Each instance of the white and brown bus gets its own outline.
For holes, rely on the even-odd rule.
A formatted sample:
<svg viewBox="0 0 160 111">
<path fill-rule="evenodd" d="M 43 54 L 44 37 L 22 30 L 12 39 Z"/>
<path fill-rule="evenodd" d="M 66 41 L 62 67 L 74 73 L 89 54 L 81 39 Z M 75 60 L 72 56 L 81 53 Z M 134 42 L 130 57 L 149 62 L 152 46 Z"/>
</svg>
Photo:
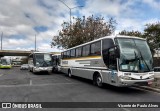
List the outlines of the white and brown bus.
<svg viewBox="0 0 160 111">
<path fill-rule="evenodd" d="M 153 61 L 151 52 L 149 47 L 145 39 L 137 37 L 127 36 L 122 36 L 119 35 L 115 36 L 108 36 L 82 44 L 66 50 L 66 51 L 62 52 L 61 71 L 64 73 L 68 74 L 69 77 L 73 76 L 71 75 L 77 76 L 88 79 L 93 80 L 93 83 L 99 86 L 100 87 L 104 83 L 105 83 L 116 86 L 125 87 L 130 86 L 135 84 L 140 85 L 146 85 L 151 84 L 154 79 L 153 66 Z"/>
</svg>

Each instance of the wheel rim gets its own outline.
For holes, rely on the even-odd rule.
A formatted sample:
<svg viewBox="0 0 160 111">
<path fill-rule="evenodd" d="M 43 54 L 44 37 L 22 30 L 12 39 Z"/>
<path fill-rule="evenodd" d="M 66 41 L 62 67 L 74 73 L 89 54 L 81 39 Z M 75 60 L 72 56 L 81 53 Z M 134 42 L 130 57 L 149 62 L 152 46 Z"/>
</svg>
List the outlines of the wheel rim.
<svg viewBox="0 0 160 111">
<path fill-rule="evenodd" d="M 96 80 L 98 86 L 102 86 L 102 79 L 99 75 L 97 78 L 97 82 Z"/>
</svg>

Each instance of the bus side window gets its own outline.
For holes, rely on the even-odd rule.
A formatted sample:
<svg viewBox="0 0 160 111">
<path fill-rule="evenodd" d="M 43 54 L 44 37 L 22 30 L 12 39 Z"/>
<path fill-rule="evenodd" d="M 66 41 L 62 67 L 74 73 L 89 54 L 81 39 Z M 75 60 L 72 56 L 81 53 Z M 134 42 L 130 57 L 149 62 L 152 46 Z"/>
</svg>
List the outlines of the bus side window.
<svg viewBox="0 0 160 111">
<path fill-rule="evenodd" d="M 67 53 L 67 58 L 70 58 L 70 50 L 68 50 Z"/>
<path fill-rule="evenodd" d="M 75 57 L 75 49 L 72 49 L 71 52 L 71 58 L 74 57 Z"/>
<path fill-rule="evenodd" d="M 82 47 L 78 47 L 80 48 L 76 48 L 76 57 L 81 57 L 82 53 Z"/>
<path fill-rule="evenodd" d="M 83 46 L 82 55 L 83 56 L 89 56 L 90 54 L 90 44 L 88 45 Z"/>
<path fill-rule="evenodd" d="M 109 48 L 109 69 L 117 70 L 115 69 L 117 69 L 116 66 L 117 68 L 116 62 L 117 64 L 116 60 L 115 47 L 111 48 Z"/>
<path fill-rule="evenodd" d="M 97 41 L 99 42 L 92 43 L 91 46 L 91 55 L 101 55 L 101 41 Z"/>
<path fill-rule="evenodd" d="M 67 52 L 64 52 L 63 58 L 65 58 L 63 59 L 67 58 Z"/>
<path fill-rule="evenodd" d="M 108 51 L 110 50 L 108 49 L 114 46 L 114 43 L 112 39 L 103 39 L 102 42 L 102 50 L 103 58 L 105 65 L 109 67 L 109 52 Z"/>
</svg>

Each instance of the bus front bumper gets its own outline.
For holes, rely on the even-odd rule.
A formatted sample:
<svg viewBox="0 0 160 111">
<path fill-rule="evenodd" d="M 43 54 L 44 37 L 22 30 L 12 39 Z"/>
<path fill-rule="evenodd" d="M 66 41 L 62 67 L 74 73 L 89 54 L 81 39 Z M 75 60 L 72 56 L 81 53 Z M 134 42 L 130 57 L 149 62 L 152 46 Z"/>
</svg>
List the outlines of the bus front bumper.
<svg viewBox="0 0 160 111">
<path fill-rule="evenodd" d="M 34 70 L 34 72 L 41 72 L 45 71 L 50 72 L 52 71 L 52 67 L 35 67 Z"/>
<path fill-rule="evenodd" d="M 119 84 L 120 82 L 119 86 L 125 87 L 126 86 L 131 86 L 135 85 L 142 86 L 148 86 L 152 84 L 154 80 L 154 78 L 149 78 L 151 79 L 146 79 L 140 80 L 142 79 L 136 80 L 130 80 L 120 79 Z"/>
<path fill-rule="evenodd" d="M 11 69 L 13 67 L 10 65 L 4 65 L 2 66 L 1 64 L 0 68 L 5 69 Z"/>
</svg>

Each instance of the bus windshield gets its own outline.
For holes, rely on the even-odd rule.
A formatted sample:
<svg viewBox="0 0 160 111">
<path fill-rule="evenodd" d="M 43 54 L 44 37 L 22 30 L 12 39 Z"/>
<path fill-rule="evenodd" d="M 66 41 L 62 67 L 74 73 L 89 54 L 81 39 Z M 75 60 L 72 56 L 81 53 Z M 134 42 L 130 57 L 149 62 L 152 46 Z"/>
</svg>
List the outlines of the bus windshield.
<svg viewBox="0 0 160 111">
<path fill-rule="evenodd" d="M 125 38 L 117 38 L 116 41 L 120 49 L 120 53 L 119 66 L 119 70 L 123 71 L 132 72 L 147 72 L 152 70 L 153 61 L 151 52 L 150 51 L 149 47 L 146 41 L 141 39 Z"/>
<path fill-rule="evenodd" d="M 41 67 L 45 67 L 52 66 L 52 59 L 50 54 L 35 54 L 35 58 L 36 66 Z"/>
<path fill-rule="evenodd" d="M 0 62 L 0 64 L 5 65 L 10 65 L 11 64 L 9 60 L 5 59 L 1 59 Z"/>
</svg>

